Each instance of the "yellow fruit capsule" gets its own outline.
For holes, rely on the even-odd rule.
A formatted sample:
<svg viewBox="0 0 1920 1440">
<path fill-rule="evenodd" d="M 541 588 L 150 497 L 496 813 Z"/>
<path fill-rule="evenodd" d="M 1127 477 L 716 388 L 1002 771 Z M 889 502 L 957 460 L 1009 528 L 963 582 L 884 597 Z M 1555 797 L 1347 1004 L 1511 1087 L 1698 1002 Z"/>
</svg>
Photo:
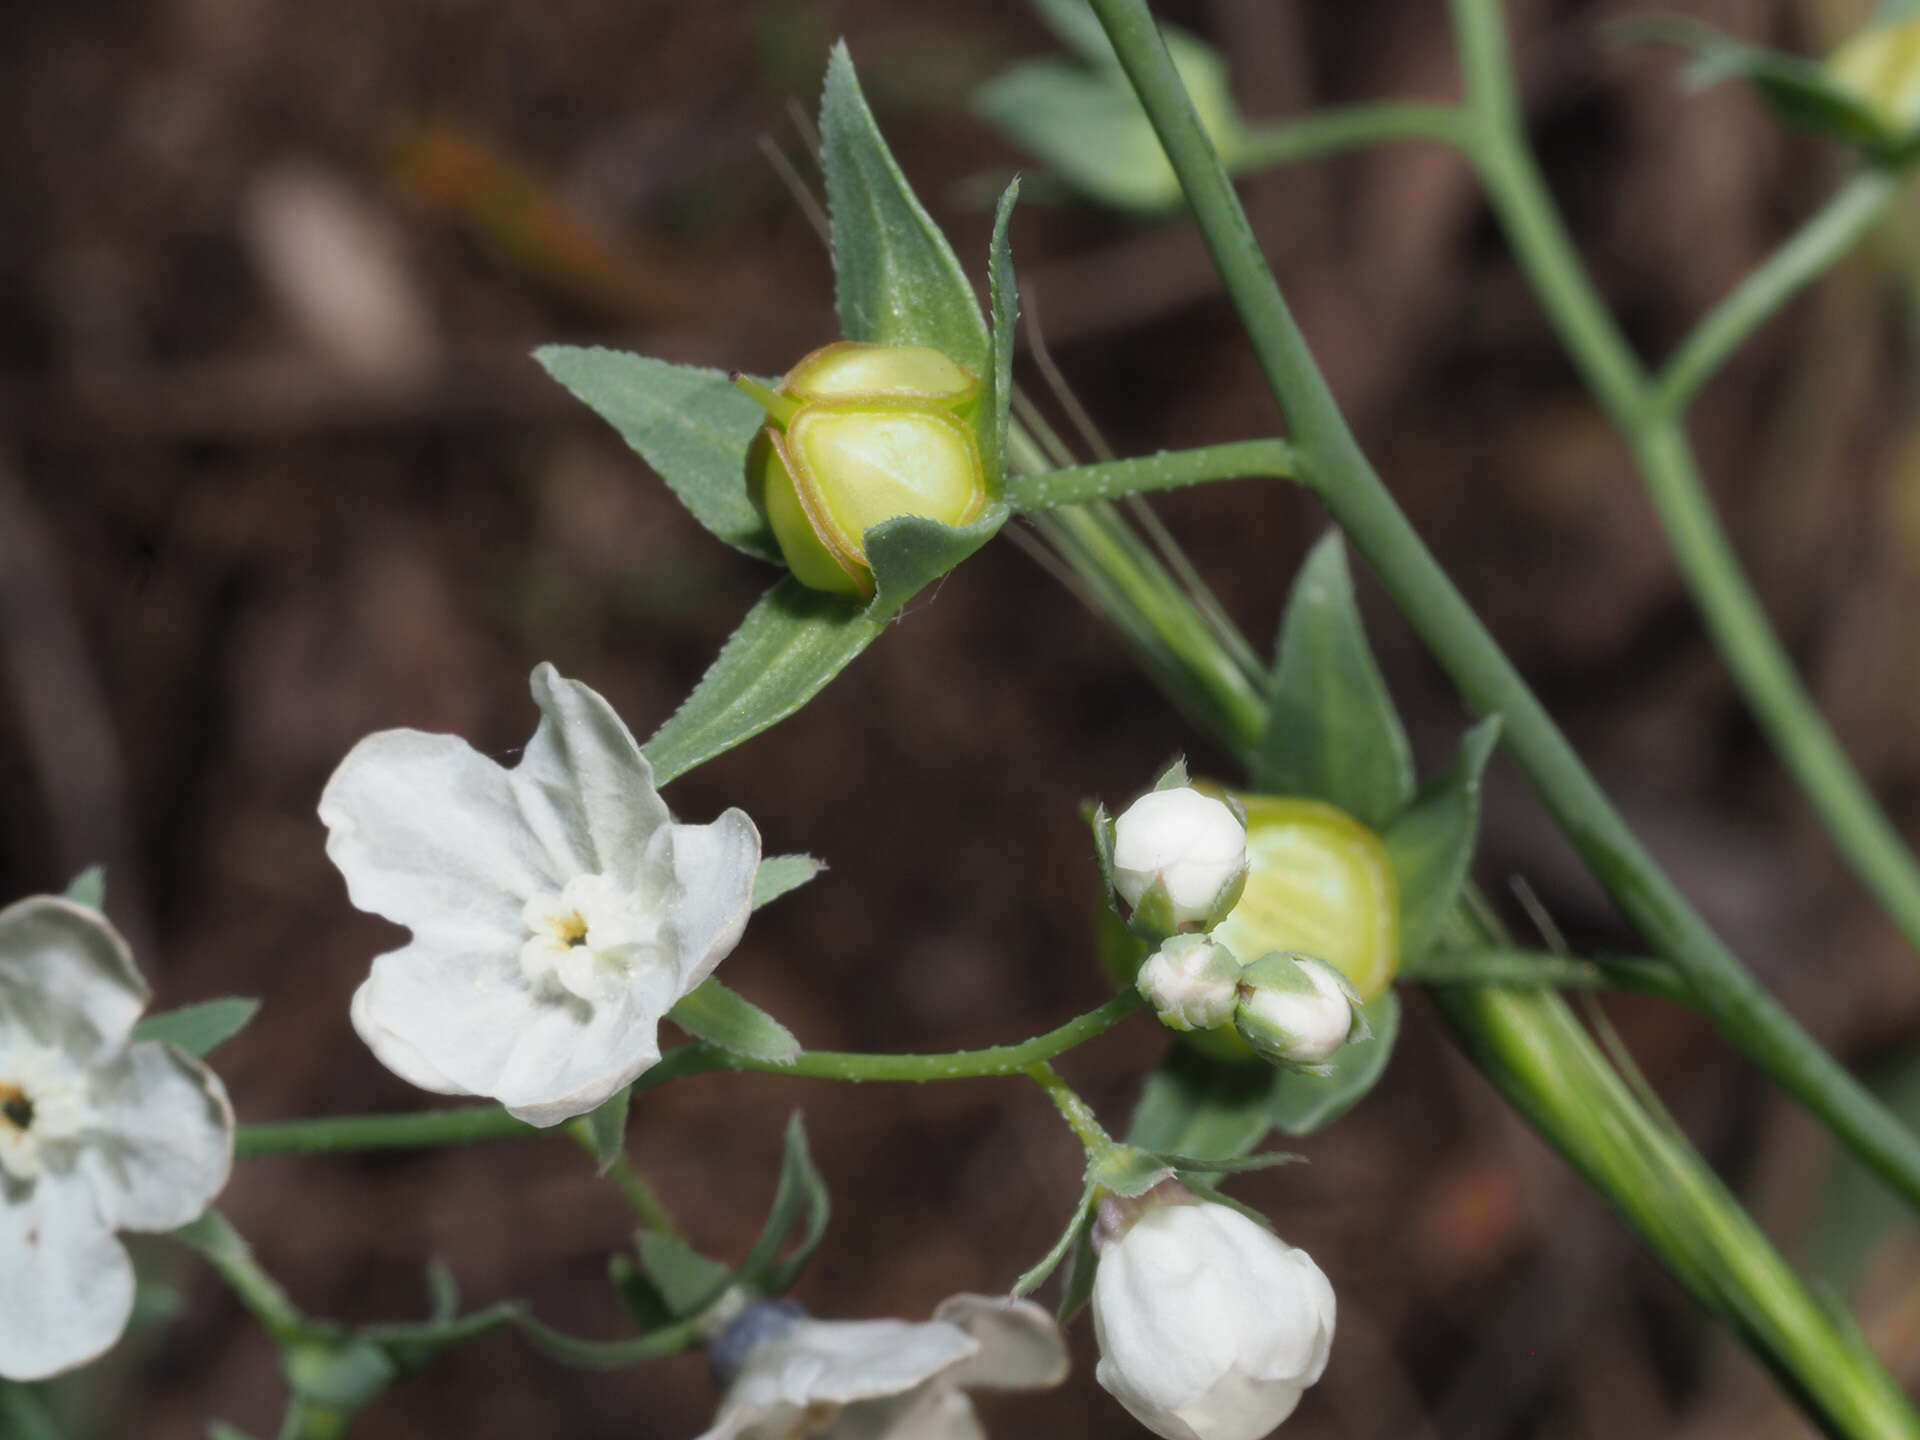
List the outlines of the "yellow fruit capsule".
<svg viewBox="0 0 1920 1440">
<path fill-rule="evenodd" d="M 1339 809 L 1319 801 L 1236 794 L 1246 811 L 1248 874 L 1241 900 L 1211 935 L 1248 963 L 1274 951 L 1306 954 L 1324 961 L 1348 977 L 1363 1001 L 1370 1001 L 1389 987 L 1399 965 L 1399 906 L 1397 882 L 1389 857 L 1378 835 Z"/>
<path fill-rule="evenodd" d="M 1833 78 L 1872 108 L 1893 132 L 1910 132 L 1920 125 L 1920 18 L 1861 30 L 1839 47 L 1826 64 Z"/>
<path fill-rule="evenodd" d="M 923 347 L 886 347 L 842 342 L 811 353 L 792 369 L 777 393 L 740 377 L 734 382 L 766 408 L 770 420 L 748 461 L 753 492 L 795 577 L 812 588 L 870 598 L 875 586 L 863 545 L 867 530 L 899 515 L 923 516 L 957 528 L 979 518 L 989 499 L 985 473 L 968 413 L 976 407 L 979 380 L 939 352 Z"/>
</svg>

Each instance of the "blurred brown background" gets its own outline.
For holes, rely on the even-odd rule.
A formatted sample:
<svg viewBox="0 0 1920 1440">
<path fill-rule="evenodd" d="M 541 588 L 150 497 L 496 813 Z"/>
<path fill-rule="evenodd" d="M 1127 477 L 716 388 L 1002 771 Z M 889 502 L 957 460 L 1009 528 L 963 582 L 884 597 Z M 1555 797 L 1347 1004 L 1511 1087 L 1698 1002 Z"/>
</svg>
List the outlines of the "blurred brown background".
<svg viewBox="0 0 1920 1440">
<path fill-rule="evenodd" d="M 506 759 L 532 730 L 525 675 L 543 657 L 604 691 L 643 736 L 672 710 L 770 575 L 697 531 L 642 463 L 525 358 L 544 340 L 603 341 L 678 360 L 775 371 L 834 335 L 828 262 L 759 146 L 803 155 L 788 105 L 812 108 L 826 44 L 845 33 L 890 140 L 970 265 L 984 254 L 990 190 L 1022 160 L 964 113 L 972 86 L 1051 41 L 1018 0 L 456 3 L 452 0 L 28 0 L 0 12 L 0 894 L 54 888 L 95 860 L 164 1006 L 233 992 L 265 998 L 259 1021 L 216 1057 L 244 1121 L 417 1105 L 350 1033 L 346 998 L 394 931 L 348 907 L 312 810 L 329 769 L 362 733 L 396 724 L 455 731 Z M 1244 189 L 1276 268 L 1364 439 L 1416 522 L 1682 886 L 1816 1032 L 1893 1084 L 1920 1009 L 1920 968 L 1847 877 L 1756 734 L 1694 619 L 1626 458 L 1559 352 L 1458 159 L 1410 147 L 1254 179 Z M 773 849 L 820 853 L 833 871 L 757 919 L 725 977 L 817 1046 L 935 1049 L 1021 1038 L 1100 998 L 1086 927 L 1095 882 L 1076 803 L 1125 797 L 1178 749 L 1218 767 L 1102 627 L 1005 543 L 942 584 L 803 715 L 672 787 L 682 817 L 747 806 Z M 1392 1073 L 1353 1117 L 1302 1147 L 1313 1161 L 1242 1185 L 1334 1278 L 1342 1319 L 1332 1367 L 1287 1430 L 1294 1437 L 1787 1436 L 1805 1428 L 1465 1066 L 1416 996 Z M 1912 400 L 1920 279 L 1910 210 L 1746 349 L 1700 404 L 1694 429 L 1734 537 L 1817 695 L 1910 834 L 1920 820 L 1920 436 Z M 702 1077 L 637 1104 L 632 1150 L 711 1254 L 739 1257 L 764 1214 L 787 1110 L 803 1106 L 838 1212 L 800 1296 L 823 1315 L 925 1314 L 950 1291 L 1001 1289 L 1051 1241 L 1076 1190 L 1077 1151 L 1036 1091 L 995 1081 L 920 1090 Z M 1508 6 L 1542 160 L 1603 287 L 1641 351 L 1654 358 L 1827 193 L 1844 163 L 1730 90 L 1684 96 L 1673 57 L 1606 44 L 1627 3 L 1518 0 Z M 622 1333 L 603 1273 L 629 1222 L 564 1141 L 533 1141 L 453 1153 L 244 1162 L 222 1204 L 308 1310 L 352 1321 L 421 1314 L 427 1257 L 449 1260 L 473 1304 L 522 1295 L 571 1330 Z M 1066 373 L 1122 453 L 1273 432 L 1278 420 L 1191 227 L 1030 204 L 1014 224 L 1015 261 Z M 1614 1012 L 1681 1119 L 1794 1255 L 1847 1294 L 1901 1376 L 1920 1381 L 1919 1253 L 1812 1133 L 1688 1016 L 1633 1003 Z M 1456 93 L 1444 8 L 1428 0 L 1189 0 L 1164 12 L 1225 47 L 1251 117 L 1367 98 Z M 697 1356 L 609 1376 L 565 1372 L 503 1334 L 458 1350 L 365 1414 L 358 1436 L 693 1436 L 715 1398 Z M 214 1416 L 270 1435 L 282 1396 L 271 1349 L 205 1272 L 179 1266 L 186 1308 L 62 1398 L 102 1436 L 195 1437 Z M 1323 523 L 1300 496 L 1237 484 L 1168 499 L 1161 509 L 1256 641 L 1271 635 L 1291 569 Z M 1480 876 L 1496 892 L 1522 870 L 1579 944 L 1634 943 L 1510 773 L 1494 781 Z M 1370 582 L 1362 599 L 1424 765 L 1441 763 L 1467 715 Z M 1751 38 L 1819 53 L 1865 15 L 1865 0 L 1695 0 L 1678 7 Z M 996 1435 L 1111 1435 L 1131 1424 L 1093 1385 L 1086 1326 L 1066 1391 L 986 1406 Z M 1067 1062 L 1116 1125 L 1160 1042 L 1136 1025 Z"/>
</svg>

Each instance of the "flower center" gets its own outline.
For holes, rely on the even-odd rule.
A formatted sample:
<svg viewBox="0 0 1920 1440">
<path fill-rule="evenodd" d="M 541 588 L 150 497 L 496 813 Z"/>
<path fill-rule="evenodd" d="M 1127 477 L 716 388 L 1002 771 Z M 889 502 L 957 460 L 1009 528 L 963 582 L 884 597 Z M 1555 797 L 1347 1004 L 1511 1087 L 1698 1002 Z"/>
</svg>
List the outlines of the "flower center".
<svg viewBox="0 0 1920 1440">
<path fill-rule="evenodd" d="M 18 1086 L 10 1084 L 0 1084 L 0 1117 L 15 1130 L 23 1132 L 30 1130 L 33 1124 L 35 1112 L 33 1101 Z"/>
<path fill-rule="evenodd" d="M 522 912 L 529 933 L 520 950 L 521 971 L 538 991 L 595 1003 L 621 988 L 637 948 L 651 945 L 658 926 L 645 915 L 636 914 L 630 899 L 605 875 L 584 875 L 571 880 L 558 894 L 539 894 L 527 901 Z"/>
<path fill-rule="evenodd" d="M 85 1075 L 60 1051 L 29 1042 L 9 1047 L 0 1057 L 0 1170 L 20 1180 L 32 1180 L 42 1172 L 47 1151 L 79 1138 L 91 1121 L 92 1110 L 87 1098 Z"/>
</svg>

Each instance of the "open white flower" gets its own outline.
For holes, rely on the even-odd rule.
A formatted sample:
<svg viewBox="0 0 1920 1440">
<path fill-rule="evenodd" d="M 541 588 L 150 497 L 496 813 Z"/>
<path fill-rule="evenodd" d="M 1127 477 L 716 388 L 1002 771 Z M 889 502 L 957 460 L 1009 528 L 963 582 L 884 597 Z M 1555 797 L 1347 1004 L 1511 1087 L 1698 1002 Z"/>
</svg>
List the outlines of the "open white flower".
<svg viewBox="0 0 1920 1440">
<path fill-rule="evenodd" d="M 1334 1331 L 1335 1299 L 1330 1284 L 1311 1258 L 1228 1206 L 1201 1202 L 1177 1182 L 1168 1182 L 1134 1202 L 1103 1201 L 1092 1306 L 1101 1355 L 1095 1379 L 1147 1428 L 1169 1440 L 1258 1440 L 1286 1419 L 1326 1366 Z"/>
<path fill-rule="evenodd" d="M 748 918 L 761 841 L 749 817 L 733 808 L 708 825 L 675 824 L 653 786 L 651 767 L 629 731 L 602 696 L 541 664 L 530 684 L 542 718 L 517 767 L 505 769 L 455 737 L 402 729 L 375 733 L 355 746 L 328 781 L 318 811 L 329 832 L 327 852 L 346 880 L 353 904 L 411 929 L 412 943 L 379 957 L 351 1003 L 354 1026 L 382 1063 L 412 1084 L 441 1093 L 489 1096 L 530 1124 L 549 1125 L 588 1112 L 658 1060 L 657 1022 L 734 948 Z"/>
<path fill-rule="evenodd" d="M 762 1302 L 750 1307 L 716 1343 L 713 1353 L 736 1369 L 714 1424 L 700 1440 L 786 1440 L 802 1434 L 812 1440 L 984 1440 L 985 1434 L 965 1393 L 969 1389 L 1039 1389 L 1060 1384 L 1069 1370 L 1065 1342 L 1052 1318 L 1034 1303 L 962 1294 L 942 1302 L 928 1323 L 888 1319 L 846 1322 L 815 1321 L 786 1304 Z"/>
<path fill-rule="evenodd" d="M 111 1348 L 130 1318 L 135 1290 L 133 1267 L 114 1231 L 168 1231 L 196 1219 L 225 1184 L 231 1167 L 233 1116 L 222 1084 L 204 1064 L 166 1043 L 128 1041 L 150 997 L 122 937 L 98 912 L 64 899 L 42 895 L 0 909 L 0 1378 L 33 1381 L 82 1364 Z"/>
</svg>

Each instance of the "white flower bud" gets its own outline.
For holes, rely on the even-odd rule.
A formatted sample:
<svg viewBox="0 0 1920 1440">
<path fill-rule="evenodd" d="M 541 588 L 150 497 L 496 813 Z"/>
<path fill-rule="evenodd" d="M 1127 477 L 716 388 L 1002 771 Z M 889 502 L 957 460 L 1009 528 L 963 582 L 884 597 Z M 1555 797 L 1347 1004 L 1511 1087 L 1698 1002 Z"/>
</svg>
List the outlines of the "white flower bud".
<svg viewBox="0 0 1920 1440">
<path fill-rule="evenodd" d="M 1239 898 L 1247 874 L 1246 829 L 1226 803 L 1188 787 L 1152 791 L 1135 802 L 1114 822 L 1113 875 L 1115 888 L 1142 921 L 1167 932 L 1210 928 L 1224 918 Z"/>
<path fill-rule="evenodd" d="M 1332 1056 L 1346 1043 L 1367 1038 L 1371 1033 L 1354 987 L 1340 971 L 1312 957 L 1273 953 L 1243 968 L 1234 1025 L 1244 1039 L 1269 1060 L 1316 1073 L 1324 1073 Z"/>
<path fill-rule="evenodd" d="M 1231 951 L 1204 935 L 1178 935 L 1171 937 L 1143 963 L 1136 977 L 1136 988 L 1166 1026 L 1179 1031 L 1210 1030 L 1231 1024 L 1238 1004 L 1241 966 Z"/>
<path fill-rule="evenodd" d="M 1225 1205 L 1198 1202 L 1182 1187 L 1171 1185 L 1152 1192 L 1126 1229 L 1102 1246 L 1091 1303 L 1101 1356 L 1095 1378 L 1144 1426 L 1169 1440 L 1256 1440 L 1284 1421 L 1325 1368 L 1335 1327 L 1335 1299 L 1331 1285 L 1309 1256 Z M 1103 1204 L 1102 1228 L 1125 1222 L 1127 1206 L 1111 1217 Z"/>
</svg>

